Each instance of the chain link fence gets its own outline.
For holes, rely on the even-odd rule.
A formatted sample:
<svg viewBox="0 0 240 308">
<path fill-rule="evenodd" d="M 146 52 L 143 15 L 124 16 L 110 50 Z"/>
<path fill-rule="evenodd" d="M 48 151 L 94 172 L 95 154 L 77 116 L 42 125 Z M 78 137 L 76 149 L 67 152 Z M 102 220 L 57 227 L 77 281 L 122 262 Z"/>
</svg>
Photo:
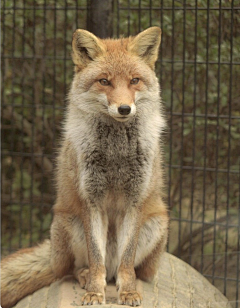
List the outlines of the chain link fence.
<svg viewBox="0 0 240 308">
<path fill-rule="evenodd" d="M 108 36 L 133 35 L 152 25 L 160 26 L 163 32 L 159 58 L 156 69 L 161 86 L 163 102 L 165 106 L 169 128 L 165 138 L 166 147 L 167 197 L 171 217 L 170 234 L 168 250 L 193 266 L 222 291 L 232 302 L 233 307 L 239 307 L 240 281 L 240 167 L 240 93 L 239 89 L 240 71 L 240 5 L 239 1 L 207 0 L 184 1 L 170 0 L 121 0 L 117 1 L 105 0 L 99 5 L 100 1 L 70 0 L 14 0 L 10 1 L 2 0 L 2 183 L 2 252 L 3 256 L 19 248 L 31 246 L 49 236 L 49 228 L 52 217 L 51 209 L 54 202 L 55 193 L 54 180 L 54 164 L 60 138 L 61 124 L 66 104 L 66 98 L 73 74 L 73 64 L 71 60 L 71 44 L 72 34 L 76 28 L 87 28 L 102 37 Z"/>
</svg>

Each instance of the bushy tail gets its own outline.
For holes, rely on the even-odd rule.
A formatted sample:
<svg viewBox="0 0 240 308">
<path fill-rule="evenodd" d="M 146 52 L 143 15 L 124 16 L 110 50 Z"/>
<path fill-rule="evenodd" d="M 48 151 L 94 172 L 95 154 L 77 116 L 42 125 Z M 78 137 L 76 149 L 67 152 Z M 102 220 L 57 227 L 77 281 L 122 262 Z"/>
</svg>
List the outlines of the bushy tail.
<svg viewBox="0 0 240 308">
<path fill-rule="evenodd" d="M 9 308 L 11 307 L 22 298 L 29 294 L 30 294 L 39 289 L 52 283 L 56 279 L 51 269 L 50 260 L 50 240 L 46 240 L 40 245 L 36 247 L 21 250 L 9 256 L 2 260 L 1 265 L 1 306 L 4 308 Z"/>
</svg>

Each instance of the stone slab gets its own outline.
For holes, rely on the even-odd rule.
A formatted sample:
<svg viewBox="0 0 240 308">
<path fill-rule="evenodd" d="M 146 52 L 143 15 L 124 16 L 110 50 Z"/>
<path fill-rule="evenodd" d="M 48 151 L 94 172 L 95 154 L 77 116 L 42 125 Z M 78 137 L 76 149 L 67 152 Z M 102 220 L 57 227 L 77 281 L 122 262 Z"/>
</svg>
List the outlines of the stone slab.
<svg viewBox="0 0 240 308">
<path fill-rule="evenodd" d="M 147 283 L 137 280 L 137 289 L 143 296 L 142 308 L 231 308 L 229 301 L 199 273 L 189 265 L 177 258 L 165 252 L 162 258 L 160 267 L 156 276 L 152 283 Z M 50 286 L 37 291 L 33 294 L 21 300 L 14 308 L 72 308 L 83 307 L 80 302 L 81 298 L 85 292 L 78 283 L 72 276 L 67 276 L 62 279 L 54 283 Z M 117 292 L 114 284 L 108 284 L 106 292 L 106 304 L 102 305 L 92 305 L 92 307 L 110 308 L 118 308 L 121 306 L 117 304 Z"/>
</svg>

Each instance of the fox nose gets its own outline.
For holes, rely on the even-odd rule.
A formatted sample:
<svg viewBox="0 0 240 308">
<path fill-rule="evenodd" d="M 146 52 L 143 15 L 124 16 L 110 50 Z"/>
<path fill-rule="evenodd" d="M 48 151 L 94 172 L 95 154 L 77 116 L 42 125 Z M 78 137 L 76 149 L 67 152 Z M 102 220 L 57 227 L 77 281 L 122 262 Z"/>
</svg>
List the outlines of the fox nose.
<svg viewBox="0 0 240 308">
<path fill-rule="evenodd" d="M 128 115 L 131 111 L 131 107 L 127 105 L 122 105 L 118 108 L 118 112 L 122 115 Z"/>
</svg>

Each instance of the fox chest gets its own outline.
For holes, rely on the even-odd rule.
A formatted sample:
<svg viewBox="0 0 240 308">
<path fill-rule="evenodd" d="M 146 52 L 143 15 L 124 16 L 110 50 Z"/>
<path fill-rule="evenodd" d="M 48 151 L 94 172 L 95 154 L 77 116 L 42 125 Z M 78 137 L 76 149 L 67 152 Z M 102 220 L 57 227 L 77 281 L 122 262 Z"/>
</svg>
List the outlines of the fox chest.
<svg viewBox="0 0 240 308">
<path fill-rule="evenodd" d="M 148 149 L 143 146 L 138 134 L 138 131 L 136 127 L 132 127 L 119 129 L 109 126 L 98 126 L 97 132 L 87 140 L 86 138 L 83 160 L 83 176 L 81 176 L 85 191 L 94 198 L 104 197 L 108 191 L 114 191 L 123 193 L 127 197 L 133 197 L 138 195 L 143 185 L 146 180 L 147 172 L 149 166 L 148 153 Z"/>
</svg>

